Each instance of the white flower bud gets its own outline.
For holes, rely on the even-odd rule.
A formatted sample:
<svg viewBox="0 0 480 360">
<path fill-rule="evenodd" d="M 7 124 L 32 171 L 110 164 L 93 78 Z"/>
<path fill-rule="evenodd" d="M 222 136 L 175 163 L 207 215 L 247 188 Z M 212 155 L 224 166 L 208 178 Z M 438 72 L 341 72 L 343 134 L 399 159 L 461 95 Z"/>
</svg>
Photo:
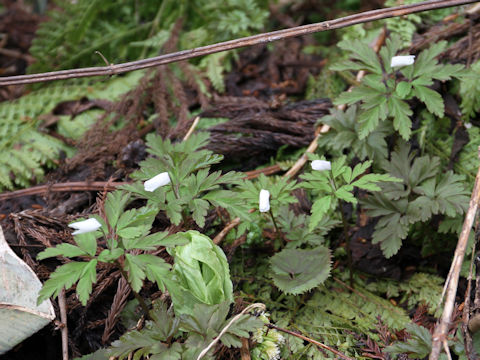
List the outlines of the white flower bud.
<svg viewBox="0 0 480 360">
<path fill-rule="evenodd" d="M 270 209 L 269 199 L 270 195 L 269 191 L 267 190 L 262 189 L 260 192 L 259 197 L 259 211 L 262 212 L 268 212 Z"/>
<path fill-rule="evenodd" d="M 331 170 L 331 163 L 330 161 L 320 160 L 313 160 L 311 164 L 312 169 L 315 170 L 320 171 Z"/>
<path fill-rule="evenodd" d="M 405 56 L 396 56 L 392 57 L 391 62 L 391 67 L 400 67 L 404 66 L 411 65 L 414 63 L 415 56 L 413 55 L 407 55 Z"/>
<path fill-rule="evenodd" d="M 163 172 L 148 180 L 144 182 L 144 187 L 145 191 L 152 192 L 156 190 L 158 188 L 165 185 L 169 184 L 171 181 L 168 172 Z"/>
<path fill-rule="evenodd" d="M 472 128 L 472 123 L 465 123 L 464 125 L 466 129 L 468 129 Z"/>
<path fill-rule="evenodd" d="M 100 222 L 94 218 L 89 218 L 89 219 L 70 224 L 68 226 L 74 229 L 76 229 L 72 234 L 72 235 L 76 235 L 95 231 L 97 230 L 102 226 Z"/>
</svg>

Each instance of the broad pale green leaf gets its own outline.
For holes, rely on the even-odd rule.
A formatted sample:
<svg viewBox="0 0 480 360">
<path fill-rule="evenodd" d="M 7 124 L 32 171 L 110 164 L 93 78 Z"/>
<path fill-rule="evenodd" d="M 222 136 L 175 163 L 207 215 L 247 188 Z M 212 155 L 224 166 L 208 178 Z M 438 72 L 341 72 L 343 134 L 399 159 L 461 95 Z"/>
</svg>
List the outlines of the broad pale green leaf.
<svg viewBox="0 0 480 360">
<path fill-rule="evenodd" d="M 174 258 L 174 274 L 176 279 L 173 281 L 166 279 L 165 283 L 172 297 L 175 311 L 178 314 L 191 314 L 194 303 L 201 303 L 213 305 L 226 301 L 233 301 L 233 286 L 231 281 L 228 263 L 225 255 L 221 249 L 213 243 L 211 239 L 197 231 L 189 231 L 185 233 L 177 233 L 176 236 L 182 236 L 191 241 L 185 245 L 167 249 Z"/>
<path fill-rule="evenodd" d="M 322 246 L 310 250 L 294 249 L 285 249 L 273 256 L 270 260 L 271 267 L 273 272 L 272 277 L 276 286 L 285 293 L 297 295 L 308 291 L 324 282 L 329 275 L 331 267 L 331 262 L 329 250 Z"/>
</svg>

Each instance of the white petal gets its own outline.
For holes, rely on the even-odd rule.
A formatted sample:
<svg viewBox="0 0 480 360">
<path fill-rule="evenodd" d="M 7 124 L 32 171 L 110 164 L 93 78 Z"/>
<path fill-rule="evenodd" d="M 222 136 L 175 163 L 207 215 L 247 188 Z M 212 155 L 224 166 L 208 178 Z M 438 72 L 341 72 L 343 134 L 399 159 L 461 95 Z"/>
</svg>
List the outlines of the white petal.
<svg viewBox="0 0 480 360">
<path fill-rule="evenodd" d="M 413 55 L 407 55 L 405 56 L 396 56 L 392 57 L 391 62 L 391 67 L 400 67 L 404 66 L 411 65 L 414 63 L 415 56 Z"/>
<path fill-rule="evenodd" d="M 472 128 L 472 123 L 465 123 L 464 125 L 466 129 L 468 129 Z"/>
<path fill-rule="evenodd" d="M 171 181 L 168 172 L 163 172 L 148 180 L 144 182 L 144 187 L 145 191 L 152 192 L 158 188 L 165 185 L 169 184 Z"/>
<path fill-rule="evenodd" d="M 312 169 L 315 170 L 320 171 L 331 170 L 331 163 L 330 161 L 320 160 L 313 160 L 311 164 Z"/>
<path fill-rule="evenodd" d="M 98 230 L 98 229 L 103 225 L 94 218 L 89 218 L 89 219 L 82 221 L 70 224 L 68 226 L 77 230 L 72 233 L 72 235 L 76 235 L 90 232 Z"/>
<path fill-rule="evenodd" d="M 269 191 L 267 190 L 262 189 L 260 192 L 259 197 L 259 211 L 262 212 L 268 212 L 270 209 L 269 199 L 270 195 Z"/>
</svg>

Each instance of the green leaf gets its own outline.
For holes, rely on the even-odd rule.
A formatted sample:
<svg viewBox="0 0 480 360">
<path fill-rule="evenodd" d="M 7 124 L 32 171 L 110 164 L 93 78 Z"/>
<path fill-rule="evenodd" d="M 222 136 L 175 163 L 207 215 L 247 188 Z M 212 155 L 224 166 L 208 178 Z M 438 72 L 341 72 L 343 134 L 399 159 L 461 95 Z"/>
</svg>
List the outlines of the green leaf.
<svg viewBox="0 0 480 360">
<path fill-rule="evenodd" d="M 271 267 L 273 272 L 272 277 L 276 286 L 285 293 L 297 295 L 310 290 L 324 282 L 329 275 L 331 267 L 330 254 L 327 248 L 321 246 L 311 250 L 293 249 L 285 249 L 275 255 L 270 259 Z"/>
<path fill-rule="evenodd" d="M 349 185 L 346 185 L 341 187 L 335 191 L 335 196 L 338 198 L 356 205 L 357 201 L 351 192 L 353 190 L 353 186 Z"/>
<path fill-rule="evenodd" d="M 316 200 L 312 206 L 312 210 L 311 211 L 312 213 L 310 218 L 309 229 L 311 231 L 315 228 L 322 219 L 325 214 L 329 211 L 332 204 L 332 196 L 328 195 Z"/>
<path fill-rule="evenodd" d="M 109 224 L 113 229 L 117 224 L 117 222 L 125 207 L 128 203 L 130 199 L 130 193 L 123 191 L 115 191 L 107 193 L 107 198 L 105 202 L 105 213 L 109 222 Z"/>
<path fill-rule="evenodd" d="M 51 274 L 49 279 L 45 282 L 42 288 L 39 292 L 37 303 L 39 305 L 45 300 L 52 296 L 57 297 L 62 288 L 68 289 L 72 287 L 83 275 L 86 267 L 88 267 L 90 262 L 71 262 L 60 266 Z"/>
<path fill-rule="evenodd" d="M 104 262 L 108 262 L 108 263 L 112 262 L 124 254 L 124 250 L 120 248 L 116 248 L 111 250 L 108 249 L 104 249 L 98 256 L 98 261 Z"/>
<path fill-rule="evenodd" d="M 439 93 L 424 86 L 420 85 L 414 85 L 414 94 L 423 102 L 424 102 L 427 107 L 428 111 L 440 117 L 444 117 L 444 103 L 442 98 Z"/>
<path fill-rule="evenodd" d="M 401 82 L 397 84 L 396 90 L 395 90 L 397 94 L 400 98 L 405 99 L 407 98 L 412 88 L 412 84 L 410 82 L 402 81 Z"/>
<path fill-rule="evenodd" d="M 419 358 L 419 359 L 427 357 L 431 353 L 432 336 L 430 332 L 427 328 L 420 326 L 414 323 L 406 324 L 406 330 L 410 337 L 406 342 L 397 342 L 385 348 L 385 351 L 391 354 L 396 355 L 408 353 L 410 358 Z"/>
<path fill-rule="evenodd" d="M 409 117 L 412 115 L 412 111 L 407 103 L 394 96 L 391 96 L 388 102 L 390 111 L 394 119 L 393 124 L 395 129 L 399 131 L 400 135 L 406 140 L 410 139 L 412 123 Z"/>
<path fill-rule="evenodd" d="M 96 271 L 97 259 L 92 259 L 94 260 L 89 261 L 82 272 L 81 277 L 77 285 L 76 290 L 78 297 L 80 301 L 84 306 L 86 305 L 92 290 L 92 284 L 96 282 L 97 278 L 96 277 Z"/>
<path fill-rule="evenodd" d="M 170 276 L 170 265 L 161 258 L 150 254 L 143 254 L 136 256 L 136 260 L 142 263 L 142 267 L 144 270 L 148 279 L 153 282 L 156 282 L 158 286 L 161 291 L 165 291 L 164 280 L 167 276 Z"/>
<path fill-rule="evenodd" d="M 138 258 L 138 254 L 137 256 L 126 253 L 125 258 L 124 268 L 128 274 L 128 281 L 134 291 L 139 292 L 143 284 L 143 280 L 145 279 L 146 275 L 142 269 L 143 265 L 141 261 Z"/>
<path fill-rule="evenodd" d="M 94 233 L 90 232 L 91 233 L 87 233 L 76 235 L 75 236 L 75 241 L 79 247 L 89 255 L 93 257 L 96 253 L 97 248 L 97 244 L 96 237 Z"/>
<path fill-rule="evenodd" d="M 201 199 L 195 199 L 191 202 L 191 206 L 192 206 L 190 210 L 193 210 L 192 217 L 199 227 L 203 227 L 205 224 L 205 218 L 207 215 L 209 207 L 209 203 L 205 200 Z"/>
<path fill-rule="evenodd" d="M 89 254 L 80 248 L 74 245 L 67 243 L 63 243 L 58 245 L 54 248 L 47 248 L 41 252 L 37 256 L 37 260 L 41 260 L 52 257 L 61 256 L 67 257 L 69 258 L 79 256 L 84 256 Z"/>
<path fill-rule="evenodd" d="M 372 132 L 376 129 L 379 123 L 380 115 L 380 107 L 372 107 L 371 109 L 361 112 L 358 118 L 359 127 L 358 130 L 359 139 L 364 139 Z"/>
</svg>

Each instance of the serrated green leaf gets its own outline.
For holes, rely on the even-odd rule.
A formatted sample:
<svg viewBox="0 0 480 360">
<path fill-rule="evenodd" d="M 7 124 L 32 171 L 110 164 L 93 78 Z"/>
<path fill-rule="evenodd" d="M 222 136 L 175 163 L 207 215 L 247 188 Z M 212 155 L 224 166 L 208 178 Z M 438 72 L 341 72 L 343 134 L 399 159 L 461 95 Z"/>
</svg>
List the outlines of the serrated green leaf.
<svg viewBox="0 0 480 360">
<path fill-rule="evenodd" d="M 209 203 L 205 200 L 201 199 L 194 199 L 191 204 L 192 205 L 191 212 L 193 209 L 192 217 L 199 227 L 203 227 L 205 224 L 205 218 L 207 215 L 209 207 Z"/>
<path fill-rule="evenodd" d="M 88 253 L 80 248 L 74 245 L 67 243 L 62 243 L 53 248 L 47 248 L 41 252 L 37 256 L 37 260 L 41 260 L 52 257 L 61 256 L 67 257 L 71 258 L 72 257 L 88 255 Z"/>
<path fill-rule="evenodd" d="M 142 225 L 140 226 L 123 228 L 117 231 L 117 234 L 123 238 L 128 239 L 134 239 L 139 237 L 149 230 L 150 229 L 150 225 Z"/>
<path fill-rule="evenodd" d="M 75 236 L 75 241 L 79 247 L 89 255 L 93 257 L 96 253 L 97 247 L 97 243 L 95 234 L 90 232 L 91 233 L 87 233 L 76 235 Z"/>
<path fill-rule="evenodd" d="M 341 187 L 335 191 L 335 196 L 338 198 L 356 205 L 357 201 L 351 192 L 353 190 L 353 186 L 349 185 L 347 185 Z"/>
<path fill-rule="evenodd" d="M 84 306 L 86 305 L 92 290 L 92 284 L 96 282 L 97 278 L 96 277 L 96 269 L 97 261 L 98 260 L 94 259 L 85 264 L 88 264 L 84 268 L 79 281 L 76 288 L 76 292 L 80 301 Z"/>
<path fill-rule="evenodd" d="M 311 231 L 315 228 L 322 219 L 325 214 L 329 211 L 332 203 L 332 197 L 330 196 L 325 196 L 321 198 L 316 200 L 312 206 L 312 210 L 311 211 L 312 213 L 310 218 L 309 229 Z"/>
<path fill-rule="evenodd" d="M 410 138 L 411 132 L 412 123 L 409 117 L 412 115 L 412 111 L 407 103 L 392 95 L 388 102 L 392 117 L 394 118 L 393 124 L 395 129 L 398 130 L 403 139 L 407 140 Z"/>
<path fill-rule="evenodd" d="M 376 129 L 379 123 L 380 115 L 380 107 L 372 107 L 371 109 L 361 112 L 358 117 L 358 125 L 359 123 L 358 131 L 359 139 L 364 139 L 372 132 Z"/>
<path fill-rule="evenodd" d="M 124 268 L 128 274 L 128 281 L 134 291 L 139 292 L 143 284 L 143 280 L 145 279 L 146 275 L 142 268 L 142 262 L 137 258 L 138 256 L 126 253 L 125 258 Z"/>
<path fill-rule="evenodd" d="M 105 213 L 109 222 L 109 225 L 114 229 L 117 223 L 117 222 L 125 207 L 128 203 L 130 199 L 130 193 L 123 191 L 115 191 L 107 193 L 107 198 L 105 202 Z"/>
<path fill-rule="evenodd" d="M 285 249 L 273 256 L 270 260 L 271 268 L 273 272 L 272 277 L 276 286 L 285 293 L 297 295 L 308 291 L 324 282 L 329 275 L 331 266 L 330 254 L 328 249 L 324 247 L 319 247 L 310 250 L 294 249 Z"/>
<path fill-rule="evenodd" d="M 74 285 L 79 279 L 83 274 L 86 267 L 88 266 L 89 262 L 71 262 L 60 266 L 52 273 L 51 273 L 50 277 L 44 284 L 38 295 L 37 304 L 41 304 L 45 300 L 52 296 L 57 297 L 62 288 L 68 289 Z"/>
<path fill-rule="evenodd" d="M 412 84 L 410 82 L 402 81 L 399 83 L 398 83 L 395 91 L 400 98 L 405 99 L 408 97 L 412 88 Z"/>
<path fill-rule="evenodd" d="M 414 85 L 414 94 L 423 102 L 424 102 L 427 107 L 428 111 L 438 116 L 439 117 L 443 117 L 444 113 L 444 103 L 442 98 L 439 93 L 424 86 L 420 85 Z"/>
<path fill-rule="evenodd" d="M 112 262 L 124 254 L 124 250 L 120 248 L 116 248 L 111 250 L 107 249 L 104 249 L 98 256 L 98 261 L 105 262 Z"/>
</svg>

